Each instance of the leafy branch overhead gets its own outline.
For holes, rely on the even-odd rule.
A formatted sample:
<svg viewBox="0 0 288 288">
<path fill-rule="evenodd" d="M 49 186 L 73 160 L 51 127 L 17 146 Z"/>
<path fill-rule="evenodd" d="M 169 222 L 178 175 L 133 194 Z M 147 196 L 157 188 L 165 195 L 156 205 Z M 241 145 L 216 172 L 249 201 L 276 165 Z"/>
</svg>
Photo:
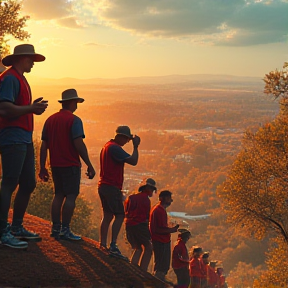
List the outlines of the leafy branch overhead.
<svg viewBox="0 0 288 288">
<path fill-rule="evenodd" d="M 8 41 L 7 36 L 11 36 L 17 39 L 21 40 L 25 40 L 29 38 L 30 34 L 26 31 L 24 29 L 26 22 L 29 18 L 29 16 L 21 16 L 20 14 L 22 6 L 20 1 L 14 0 L 0 0 L 0 50 L 1 58 L 9 52 L 9 46 L 6 41 Z"/>
<path fill-rule="evenodd" d="M 288 98 L 288 62 L 285 62 L 283 66 L 283 70 L 278 71 L 277 69 L 265 75 L 264 79 L 265 85 L 264 93 L 268 94 L 272 94 L 275 98 L 275 99 L 279 97 Z"/>
</svg>

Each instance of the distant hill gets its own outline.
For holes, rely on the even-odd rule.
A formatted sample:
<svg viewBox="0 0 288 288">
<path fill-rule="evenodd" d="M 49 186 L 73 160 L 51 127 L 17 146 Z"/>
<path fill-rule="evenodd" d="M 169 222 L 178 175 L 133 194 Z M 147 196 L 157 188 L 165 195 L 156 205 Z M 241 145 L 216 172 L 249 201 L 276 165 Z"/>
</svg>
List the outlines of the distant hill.
<svg viewBox="0 0 288 288">
<path fill-rule="evenodd" d="M 105 288 L 128 288 L 163 287 L 162 283 L 150 274 L 141 270 L 138 266 L 135 266 L 120 259 L 110 257 L 98 248 L 100 243 L 84 237 L 83 241 L 73 242 L 62 240 L 57 241 L 49 236 L 50 232 L 50 222 L 44 220 L 37 217 L 26 214 L 24 219 L 25 227 L 31 230 L 39 232 L 44 239 L 40 242 L 30 242 L 27 251 L 23 251 L 6 247 L 0 245 L 0 287 L 27 287 L 31 288 L 42 287 L 74 287 Z"/>
<path fill-rule="evenodd" d="M 32 84 L 41 85 L 46 85 L 49 83 L 53 83 L 53 85 L 107 85 L 158 85 L 169 84 L 192 83 L 246 83 L 262 84 L 261 78 L 255 77 L 246 77 L 227 75 L 213 75 L 203 74 L 181 75 L 153 76 L 155 77 L 131 77 L 110 79 L 100 78 L 83 79 L 71 78 L 52 79 L 46 78 L 41 78 L 33 76 L 32 72 L 28 77 Z"/>
</svg>

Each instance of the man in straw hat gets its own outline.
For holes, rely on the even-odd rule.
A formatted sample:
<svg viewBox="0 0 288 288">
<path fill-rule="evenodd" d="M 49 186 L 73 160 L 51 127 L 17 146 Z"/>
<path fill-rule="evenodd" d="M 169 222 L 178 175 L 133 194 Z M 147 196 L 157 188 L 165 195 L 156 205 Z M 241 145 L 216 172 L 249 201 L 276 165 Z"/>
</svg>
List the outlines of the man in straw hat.
<svg viewBox="0 0 288 288">
<path fill-rule="evenodd" d="M 87 166 L 87 177 L 92 180 L 95 175 L 95 171 L 90 161 L 85 143 L 82 141 L 85 137 L 82 122 L 80 118 L 73 114 L 77 108 L 77 103 L 81 103 L 85 100 L 79 97 L 75 89 L 67 89 L 62 94 L 62 99 L 58 101 L 62 104 L 62 109 L 48 118 L 44 125 L 42 133 L 42 142 L 40 152 L 40 171 L 39 176 L 42 180 L 47 181 L 49 177 L 48 171 L 45 166 L 47 155 L 47 150 L 49 150 L 50 162 L 55 190 L 55 194 L 52 203 L 51 211 L 52 221 L 52 226 L 51 237 L 60 238 L 68 240 L 81 240 L 81 237 L 73 233 L 70 228 L 70 223 L 74 212 L 76 199 L 79 193 L 81 173 L 81 168 L 80 157 L 84 161 Z"/>
<path fill-rule="evenodd" d="M 32 101 L 30 86 L 23 74 L 30 72 L 35 62 L 41 62 L 46 59 L 43 55 L 35 53 L 33 45 L 25 44 L 15 46 L 14 53 L 3 58 L 2 63 L 9 68 L 0 75 L 0 149 L 2 165 L 2 175 L 0 203 L 0 232 L 2 244 L 14 248 L 27 248 L 27 242 L 22 240 L 41 240 L 39 235 L 25 229 L 22 224 L 24 215 L 31 195 L 36 185 L 35 174 L 34 151 L 32 140 L 33 126 L 33 114 L 40 115 L 46 110 L 48 104 L 42 97 Z M 11 197 L 18 184 L 19 185 L 14 202 L 14 207 L 12 225 L 7 225 L 8 213 L 10 207 Z"/>
<path fill-rule="evenodd" d="M 179 235 L 178 233 L 178 238 L 176 244 L 173 249 L 172 256 L 172 267 L 177 277 L 177 288 L 188 288 L 189 284 L 190 284 L 189 267 L 189 258 L 188 251 L 186 245 L 186 244 L 191 237 L 191 234 L 189 230 L 185 229 L 178 229 Z"/>
<path fill-rule="evenodd" d="M 114 217 L 114 220 L 112 226 L 112 237 L 109 249 L 110 253 L 117 256 L 123 256 L 117 246 L 116 241 L 124 219 L 124 210 L 122 194 L 122 189 L 124 173 L 124 164 L 126 163 L 135 166 L 138 162 L 138 147 L 140 143 L 140 138 L 136 134 L 133 138 L 129 126 L 119 126 L 116 130 L 116 134 L 114 138 L 107 142 L 102 149 L 100 155 L 100 179 L 98 185 L 98 193 L 102 203 L 103 215 L 100 228 L 100 244 L 103 249 L 107 249 L 107 240 L 108 228 Z M 133 149 L 133 153 L 130 155 L 121 148 L 130 141 L 132 139 Z"/>
<path fill-rule="evenodd" d="M 170 267 L 171 253 L 171 233 L 176 233 L 179 227 L 178 224 L 172 227 L 168 227 L 168 216 L 166 210 L 166 208 L 170 206 L 173 201 L 172 196 L 172 192 L 166 190 L 162 190 L 159 195 L 159 203 L 153 207 L 151 211 L 149 220 L 150 224 L 150 231 L 152 240 L 154 256 L 154 272 L 155 276 L 161 280 L 166 281 L 165 277 Z"/>
<path fill-rule="evenodd" d="M 131 260 L 131 263 L 138 265 L 146 272 L 152 255 L 152 246 L 151 237 L 149 229 L 149 216 L 150 212 L 151 204 L 149 197 L 152 197 L 153 193 L 157 191 L 156 182 L 151 178 L 144 180 L 138 190 L 139 193 L 130 195 L 126 200 L 124 204 L 125 214 L 125 220 L 126 236 L 128 241 L 131 245 L 134 250 Z"/>
</svg>

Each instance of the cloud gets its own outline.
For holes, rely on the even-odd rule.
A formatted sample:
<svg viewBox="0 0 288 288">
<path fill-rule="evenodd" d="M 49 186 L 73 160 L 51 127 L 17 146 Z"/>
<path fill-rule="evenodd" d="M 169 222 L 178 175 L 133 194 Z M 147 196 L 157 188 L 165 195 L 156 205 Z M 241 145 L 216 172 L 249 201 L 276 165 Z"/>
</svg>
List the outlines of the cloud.
<svg viewBox="0 0 288 288">
<path fill-rule="evenodd" d="M 76 17 L 75 16 L 72 16 L 68 17 L 57 19 L 57 23 L 61 26 L 64 26 L 70 28 L 83 28 L 84 26 L 80 24 Z"/>
<path fill-rule="evenodd" d="M 90 4 L 91 11 L 103 24 L 117 29 L 130 31 L 131 33 L 144 35 L 150 37 L 159 37 L 183 39 L 195 42 L 208 42 L 218 45 L 230 45 L 243 46 L 278 42 L 287 40 L 288 14 L 288 2 L 279 0 L 262 1 L 260 0 L 235 0 L 231 1 L 223 0 L 143 0 L 139 1 L 131 0 L 106 0 L 98 1 L 92 5 L 90 0 L 81 0 L 84 6 Z"/>
<path fill-rule="evenodd" d="M 85 26 L 107 26 L 115 29 L 128 31 L 133 34 L 148 38 L 150 37 L 169 38 L 196 43 L 233 46 L 245 46 L 288 41 L 288 0 L 162 0 L 99 0 L 95 1 L 87 0 L 23 0 L 24 9 L 31 18 L 37 20 L 52 20 L 59 25 L 71 28 L 79 28 Z"/>
<path fill-rule="evenodd" d="M 48 20 L 57 19 L 59 18 L 71 16 L 72 8 L 72 2 L 64 0 L 23 0 L 23 9 L 24 13 L 28 13 L 35 20 Z"/>
<path fill-rule="evenodd" d="M 32 20 L 50 21 L 50 24 L 55 23 L 58 25 L 63 26 L 69 28 L 81 28 L 83 27 L 80 23 L 75 15 L 74 9 L 74 5 L 73 1 L 63 0 L 23 0 L 23 12 L 31 16 Z M 51 20 L 55 20 L 52 23 Z"/>
</svg>

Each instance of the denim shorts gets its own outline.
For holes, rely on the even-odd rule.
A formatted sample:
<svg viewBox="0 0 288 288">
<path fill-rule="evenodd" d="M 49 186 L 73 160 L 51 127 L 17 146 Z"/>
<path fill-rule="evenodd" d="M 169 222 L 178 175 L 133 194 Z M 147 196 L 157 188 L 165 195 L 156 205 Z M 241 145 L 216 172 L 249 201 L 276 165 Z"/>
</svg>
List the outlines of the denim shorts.
<svg viewBox="0 0 288 288">
<path fill-rule="evenodd" d="M 78 195 L 79 193 L 80 188 L 81 172 L 81 167 L 77 166 L 70 166 L 68 167 L 53 167 L 51 168 L 52 172 L 52 176 L 54 184 L 55 194 L 70 195 L 68 194 Z"/>
</svg>

